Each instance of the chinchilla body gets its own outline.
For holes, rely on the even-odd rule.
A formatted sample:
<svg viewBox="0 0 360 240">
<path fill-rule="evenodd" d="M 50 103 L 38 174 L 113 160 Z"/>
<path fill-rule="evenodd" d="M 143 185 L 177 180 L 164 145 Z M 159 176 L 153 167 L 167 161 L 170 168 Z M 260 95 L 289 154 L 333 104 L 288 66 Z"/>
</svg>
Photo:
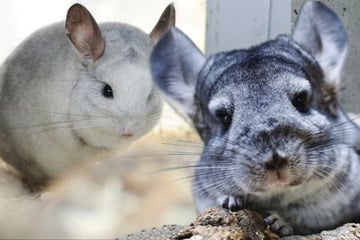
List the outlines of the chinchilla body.
<svg viewBox="0 0 360 240">
<path fill-rule="evenodd" d="M 139 29 L 130 25 L 119 23 L 104 23 L 98 25 L 87 10 L 78 3 L 69 9 L 66 23 L 57 23 L 39 30 L 26 39 L 8 58 L 2 66 L 0 72 L 1 89 L 0 102 L 0 153 L 2 158 L 19 170 L 32 182 L 43 183 L 52 178 L 57 176 L 80 161 L 89 160 L 102 151 L 126 146 L 149 131 L 156 123 L 160 115 L 162 103 L 153 84 L 148 61 L 153 47 L 151 37 Z"/>
<path fill-rule="evenodd" d="M 333 11 L 320 2 L 312 1 L 305 4 L 300 14 L 292 36 L 280 36 L 275 39 L 250 48 L 215 54 L 207 59 L 200 52 L 182 32 L 175 28 L 171 29 L 159 42 L 151 56 L 152 73 L 157 84 L 165 96 L 175 108 L 186 117 L 190 119 L 204 142 L 204 148 L 199 161 L 194 170 L 193 189 L 196 207 L 199 212 L 209 207 L 220 206 L 233 210 L 247 208 L 267 214 L 264 219 L 271 229 L 282 236 L 293 234 L 309 234 L 336 227 L 344 223 L 358 221 L 360 216 L 360 161 L 358 152 L 360 131 L 358 127 L 350 120 L 341 108 L 337 100 L 337 90 L 347 49 L 347 38 L 346 33 L 339 19 Z"/>
</svg>

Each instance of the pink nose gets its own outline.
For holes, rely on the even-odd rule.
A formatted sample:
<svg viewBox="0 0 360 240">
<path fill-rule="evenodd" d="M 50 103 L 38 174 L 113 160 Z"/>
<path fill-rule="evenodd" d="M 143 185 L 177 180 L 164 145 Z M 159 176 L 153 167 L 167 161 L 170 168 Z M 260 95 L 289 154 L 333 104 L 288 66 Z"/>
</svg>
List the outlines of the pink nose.
<svg viewBox="0 0 360 240">
<path fill-rule="evenodd" d="M 133 136 L 133 133 L 129 132 L 124 132 L 120 135 L 125 138 L 129 138 Z"/>
</svg>

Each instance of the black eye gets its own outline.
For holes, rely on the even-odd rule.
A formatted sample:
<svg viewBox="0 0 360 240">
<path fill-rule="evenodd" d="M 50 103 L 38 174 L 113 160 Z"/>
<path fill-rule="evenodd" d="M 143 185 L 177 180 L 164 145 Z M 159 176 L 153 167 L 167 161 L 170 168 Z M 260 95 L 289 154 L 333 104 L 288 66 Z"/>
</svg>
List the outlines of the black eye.
<svg viewBox="0 0 360 240">
<path fill-rule="evenodd" d="M 224 129 L 224 130 L 228 130 L 231 124 L 232 120 L 232 115 L 227 109 L 223 108 L 216 110 L 215 113 L 216 118 L 220 121 Z"/>
<path fill-rule="evenodd" d="M 102 95 L 107 98 L 111 98 L 115 97 L 113 95 L 113 91 L 110 85 L 106 84 L 105 85 L 102 90 Z"/>
<path fill-rule="evenodd" d="M 302 91 L 296 94 L 295 95 L 292 101 L 293 106 L 300 112 L 303 113 L 307 113 L 309 110 L 309 99 L 307 91 Z"/>
</svg>

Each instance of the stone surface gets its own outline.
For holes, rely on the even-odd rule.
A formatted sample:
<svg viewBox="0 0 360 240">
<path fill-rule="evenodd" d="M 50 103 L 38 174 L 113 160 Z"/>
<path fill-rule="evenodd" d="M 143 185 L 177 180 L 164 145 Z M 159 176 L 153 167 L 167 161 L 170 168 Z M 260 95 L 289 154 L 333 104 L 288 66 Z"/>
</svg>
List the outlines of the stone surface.
<svg viewBox="0 0 360 240">
<path fill-rule="evenodd" d="M 280 238 L 263 225 L 263 219 L 260 214 L 247 210 L 243 210 L 236 212 L 231 212 L 227 210 L 219 208 L 211 208 L 199 215 L 195 221 L 188 226 L 182 226 L 184 227 L 173 225 L 160 227 L 142 231 L 138 233 L 132 234 L 120 239 L 125 240 L 134 240 L 157 239 L 161 240 L 165 239 L 174 240 L 182 240 L 189 239 L 194 240 L 198 239 L 221 240 L 240 240 L 244 239 L 263 240 L 277 239 Z"/>
<path fill-rule="evenodd" d="M 252 211 L 244 210 L 236 212 L 231 212 L 227 210 L 219 208 L 211 208 L 200 214 L 194 222 L 188 226 L 169 225 L 142 231 L 138 233 L 132 234 L 120 239 L 123 240 L 143 240 L 147 239 L 170 240 L 275 240 L 280 238 L 267 227 L 263 225 L 263 219 L 261 215 Z M 353 240 L 360 239 L 360 224 L 349 223 L 335 229 L 308 236 L 293 236 L 282 238 L 280 239 L 287 240 Z"/>
</svg>

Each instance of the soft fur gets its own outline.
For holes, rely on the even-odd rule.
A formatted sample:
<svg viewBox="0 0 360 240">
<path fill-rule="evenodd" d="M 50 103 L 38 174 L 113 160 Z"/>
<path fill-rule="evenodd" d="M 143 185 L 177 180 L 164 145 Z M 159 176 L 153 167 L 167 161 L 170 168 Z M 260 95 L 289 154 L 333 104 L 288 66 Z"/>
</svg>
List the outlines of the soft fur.
<svg viewBox="0 0 360 240">
<path fill-rule="evenodd" d="M 359 129 L 346 115 L 341 109 L 337 100 L 336 92 L 347 49 L 347 37 L 341 22 L 334 12 L 320 2 L 312 1 L 304 5 L 292 36 L 282 36 L 251 48 L 215 54 L 207 60 L 186 36 L 176 28 L 172 28 L 158 43 L 151 56 L 152 73 L 159 87 L 172 105 L 191 120 L 205 144 L 201 158 L 195 168 L 193 189 L 197 210 L 201 211 L 211 206 L 221 206 L 234 210 L 245 207 L 269 214 L 264 220 L 276 232 L 283 236 L 293 234 L 307 234 L 336 227 L 346 222 L 357 221 L 360 216 L 360 167 L 358 151 L 359 139 Z"/>
</svg>

